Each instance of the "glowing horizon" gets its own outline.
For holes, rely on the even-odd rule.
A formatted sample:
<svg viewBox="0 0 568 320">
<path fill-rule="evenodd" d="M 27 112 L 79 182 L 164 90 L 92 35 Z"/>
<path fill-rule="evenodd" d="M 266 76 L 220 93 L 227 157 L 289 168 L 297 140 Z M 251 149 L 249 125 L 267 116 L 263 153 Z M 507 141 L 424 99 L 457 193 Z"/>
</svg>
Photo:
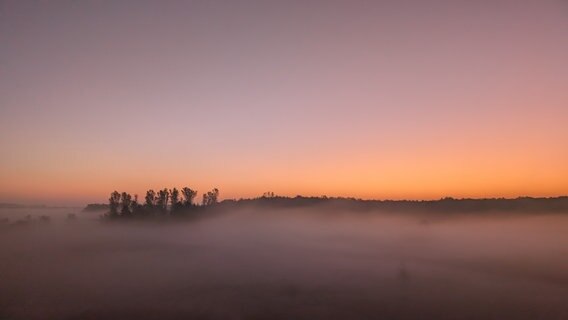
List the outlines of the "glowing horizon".
<svg viewBox="0 0 568 320">
<path fill-rule="evenodd" d="M 565 1 L 545 1 L 497 1 L 490 3 L 443 1 L 410 1 L 387 4 L 374 1 L 289 3 L 262 1 L 170 4 L 130 2 L 114 3 L 64 3 L 8 1 L 0 5 L 0 151 L 0 202 L 60 204 L 104 203 L 113 189 L 141 195 L 148 189 L 190 186 L 201 193 L 217 186 L 222 199 L 256 197 L 269 190 L 284 196 L 340 196 L 370 199 L 426 199 L 474 197 L 560 196 L 568 193 L 568 11 Z"/>
</svg>

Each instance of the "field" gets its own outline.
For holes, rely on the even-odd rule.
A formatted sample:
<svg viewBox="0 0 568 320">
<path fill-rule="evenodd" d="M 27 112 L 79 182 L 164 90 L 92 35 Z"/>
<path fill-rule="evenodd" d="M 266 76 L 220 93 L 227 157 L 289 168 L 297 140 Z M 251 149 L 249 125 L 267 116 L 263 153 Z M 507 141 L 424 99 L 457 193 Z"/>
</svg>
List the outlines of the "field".
<svg viewBox="0 0 568 320">
<path fill-rule="evenodd" d="M 124 221 L 102 222 L 96 218 L 101 213 L 87 213 L 72 209 L 1 209 L 0 218 L 10 217 L 11 222 L 32 212 L 31 222 L 15 225 L 5 223 L 0 230 L 0 319 L 568 319 L 568 216 L 550 213 L 476 212 L 439 214 L 430 212 L 398 213 L 380 211 L 352 212 L 348 210 L 329 211 L 324 207 L 313 206 L 308 208 L 276 209 L 248 207 L 193 221 L 175 222 Z M 36 219 L 40 215 L 50 215 L 50 221 L 42 223 Z M 75 212 L 76 220 L 66 220 L 66 214 Z"/>
</svg>

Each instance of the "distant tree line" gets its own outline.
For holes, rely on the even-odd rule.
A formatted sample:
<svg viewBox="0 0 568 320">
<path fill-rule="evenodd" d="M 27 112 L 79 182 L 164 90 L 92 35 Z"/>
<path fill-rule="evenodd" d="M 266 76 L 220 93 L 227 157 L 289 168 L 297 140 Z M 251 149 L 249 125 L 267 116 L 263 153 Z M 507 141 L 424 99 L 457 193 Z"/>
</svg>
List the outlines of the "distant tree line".
<svg viewBox="0 0 568 320">
<path fill-rule="evenodd" d="M 133 196 L 128 193 L 115 191 L 111 193 L 108 202 L 108 212 L 105 216 L 110 218 L 129 217 L 145 217 L 156 216 L 179 215 L 197 210 L 205 206 L 211 206 L 219 203 L 219 190 L 216 188 L 203 194 L 201 205 L 194 203 L 196 197 L 198 192 L 188 187 L 185 187 L 180 190 L 176 188 L 170 189 L 166 188 L 156 191 L 151 189 L 146 192 L 143 203 L 139 203 L 138 194 Z"/>
<path fill-rule="evenodd" d="M 559 212 L 568 213 L 568 196 L 544 198 L 520 197 L 512 199 L 498 198 L 474 199 L 457 199 L 450 197 L 446 197 L 439 200 L 367 200 L 352 198 L 319 196 L 321 197 L 307 197 L 298 195 L 294 197 L 280 196 L 272 192 L 264 192 L 261 197 L 235 200 L 229 199 L 219 203 L 219 192 L 216 188 L 203 194 L 201 202 L 196 204 L 197 191 L 186 187 L 180 190 L 176 189 L 147 190 L 143 203 L 139 203 L 137 195 L 132 196 L 125 192 L 120 193 L 116 191 L 111 193 L 107 207 L 106 218 L 135 217 L 198 216 L 187 214 L 193 212 L 204 211 L 212 206 L 218 212 L 253 206 L 262 206 L 273 208 L 303 207 L 327 204 L 326 210 L 351 210 L 358 211 L 381 210 L 389 212 L 451 212 L 459 213 L 496 211 L 535 212 Z M 89 205 L 94 208 L 100 205 Z"/>
<path fill-rule="evenodd" d="M 104 211 L 102 210 L 108 211 L 109 207 L 109 205 L 108 204 L 104 204 L 92 203 L 94 204 L 89 204 L 82 210 L 85 211 Z"/>
</svg>

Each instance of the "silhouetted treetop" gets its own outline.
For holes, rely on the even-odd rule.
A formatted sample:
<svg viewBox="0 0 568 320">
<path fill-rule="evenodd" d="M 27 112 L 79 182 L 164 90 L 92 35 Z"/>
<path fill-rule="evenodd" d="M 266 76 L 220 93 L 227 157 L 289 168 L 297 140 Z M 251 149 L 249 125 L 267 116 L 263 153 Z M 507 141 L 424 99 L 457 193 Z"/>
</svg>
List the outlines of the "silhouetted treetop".
<svg viewBox="0 0 568 320">
<path fill-rule="evenodd" d="M 204 194 L 203 195 L 202 205 L 207 206 L 209 206 L 218 203 L 219 190 L 216 188 L 214 188 L 214 189 Z"/>
</svg>

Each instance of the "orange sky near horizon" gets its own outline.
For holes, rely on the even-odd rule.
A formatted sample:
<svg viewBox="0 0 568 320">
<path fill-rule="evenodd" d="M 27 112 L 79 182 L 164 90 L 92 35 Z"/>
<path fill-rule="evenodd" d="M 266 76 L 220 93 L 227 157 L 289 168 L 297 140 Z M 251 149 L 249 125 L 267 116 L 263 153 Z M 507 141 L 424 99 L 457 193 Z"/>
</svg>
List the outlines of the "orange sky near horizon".
<svg viewBox="0 0 568 320">
<path fill-rule="evenodd" d="M 311 153 L 290 158 L 278 153 L 264 154 L 261 158 L 249 155 L 231 159 L 238 162 L 239 166 L 224 166 L 223 159 L 217 159 L 202 165 L 195 171 L 176 169 L 184 166 L 184 159 L 173 161 L 174 167 L 154 168 L 155 159 L 141 160 L 132 165 L 129 158 L 120 159 L 110 157 L 94 166 L 88 159 L 75 165 L 62 168 L 53 167 L 31 172 L 25 166 L 19 171 L 3 173 L 3 180 L 13 183 L 1 185 L 0 196 L 6 202 L 15 199 L 23 203 L 79 204 L 105 201 L 112 190 L 126 191 L 142 197 L 147 189 L 153 189 L 189 186 L 203 192 L 215 187 L 219 188 L 223 199 L 260 196 L 264 191 L 272 191 L 279 195 L 340 196 L 370 199 L 436 199 L 447 196 L 472 198 L 534 196 L 555 196 L 568 194 L 568 168 L 563 160 L 567 157 L 566 150 L 551 151 L 547 146 L 520 144 L 499 150 L 488 150 L 470 145 L 469 150 L 459 149 L 448 145 L 446 149 L 430 150 L 423 148 L 370 152 L 366 150 L 350 150 L 347 154 Z M 147 167 L 153 168 L 151 173 L 139 174 Z M 54 164 L 65 159 L 52 159 Z"/>
<path fill-rule="evenodd" d="M 550 196 L 568 195 L 568 5 L 562 1 L 517 1 L 499 0 L 492 2 L 431 1 L 354 1 L 273 2 L 245 1 L 171 3 L 126 1 L 119 3 L 82 2 L 71 5 L 61 2 L 6 1 L 0 8 L 0 202 L 58 205 L 79 205 L 105 201 L 114 189 L 144 196 L 145 190 L 189 186 L 202 192 L 218 187 L 222 198 L 256 197 L 269 190 L 284 196 L 340 196 L 373 199 L 436 199 L 447 196 L 480 198 L 487 197 Z"/>
</svg>

